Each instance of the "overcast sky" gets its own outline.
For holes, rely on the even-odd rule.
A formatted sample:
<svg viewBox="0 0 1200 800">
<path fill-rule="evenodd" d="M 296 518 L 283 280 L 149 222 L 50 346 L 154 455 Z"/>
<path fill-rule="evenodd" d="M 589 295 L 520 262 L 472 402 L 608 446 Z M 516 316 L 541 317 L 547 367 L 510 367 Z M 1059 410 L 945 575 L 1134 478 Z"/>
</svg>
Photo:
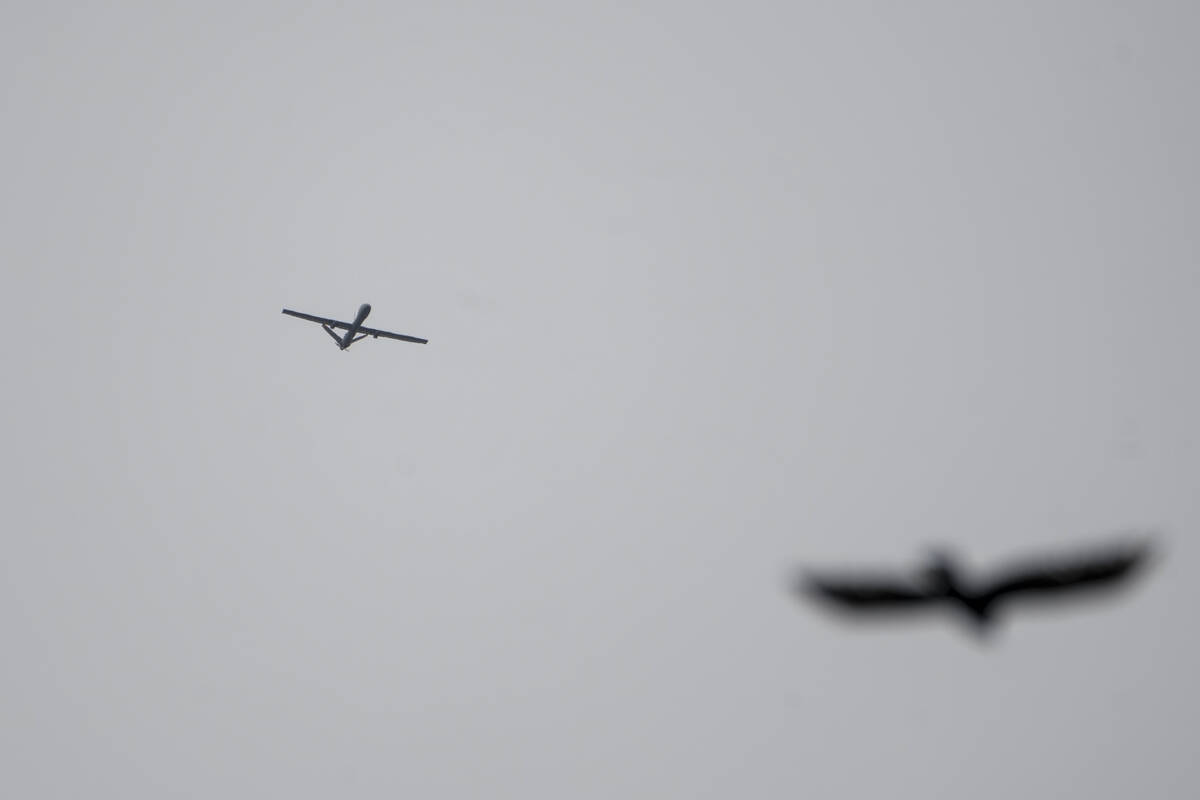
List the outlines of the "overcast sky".
<svg viewBox="0 0 1200 800">
<path fill-rule="evenodd" d="M 12 798 L 548 798 L 1185 797 L 1200 787 L 1197 601 L 1200 292 L 1199 7 L 1192 2 L 945 2 L 891 3 L 322 3 L 8 3 L 0 16 L 0 248 L 4 293 L 5 536 L 0 585 L 0 787 Z M 951 616 L 915 625 L 848 627 L 787 595 L 784 578 L 796 565 L 914 566 L 928 544 L 951 544 L 975 567 L 1144 529 L 1161 531 L 1167 557 L 1122 596 L 1049 614 L 1013 613 L 989 647 L 977 647 Z M 340 353 L 317 326 L 280 315 L 281 307 L 346 319 L 371 302 L 369 325 L 430 339 L 426 346 L 371 339 Z"/>
</svg>

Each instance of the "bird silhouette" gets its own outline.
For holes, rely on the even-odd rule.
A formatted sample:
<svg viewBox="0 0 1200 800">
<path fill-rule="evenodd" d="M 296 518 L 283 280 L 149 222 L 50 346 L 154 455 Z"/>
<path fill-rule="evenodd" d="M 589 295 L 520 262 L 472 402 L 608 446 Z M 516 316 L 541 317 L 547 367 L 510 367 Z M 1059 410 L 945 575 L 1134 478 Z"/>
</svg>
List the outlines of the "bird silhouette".
<svg viewBox="0 0 1200 800">
<path fill-rule="evenodd" d="M 864 615 L 915 611 L 954 606 L 963 611 L 977 633 L 985 634 L 992 628 L 1000 603 L 1019 598 L 1042 599 L 1075 596 L 1115 588 L 1145 565 L 1153 549 L 1148 537 L 1081 550 L 1069 556 L 1059 555 L 1029 559 L 1008 565 L 981 579 L 967 577 L 951 554 L 946 549 L 935 549 L 927 566 L 912 577 L 896 577 L 878 574 L 835 575 L 811 572 L 800 574 L 792 587 L 800 594 L 815 598 L 843 611 Z"/>
</svg>

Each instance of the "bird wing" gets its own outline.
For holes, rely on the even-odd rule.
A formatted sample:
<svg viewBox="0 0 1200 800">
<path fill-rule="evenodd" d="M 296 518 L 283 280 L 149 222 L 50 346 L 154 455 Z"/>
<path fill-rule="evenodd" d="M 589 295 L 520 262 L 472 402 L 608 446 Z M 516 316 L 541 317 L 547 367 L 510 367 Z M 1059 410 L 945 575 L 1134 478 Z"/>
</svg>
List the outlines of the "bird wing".
<svg viewBox="0 0 1200 800">
<path fill-rule="evenodd" d="M 1131 574 L 1145 562 L 1150 553 L 1149 543 L 1144 541 L 1088 551 L 1072 556 L 1013 565 L 999 574 L 980 592 L 990 600 L 1005 595 L 1022 593 L 1031 594 L 1054 593 L 1071 589 L 1098 588 L 1113 585 Z"/>
<path fill-rule="evenodd" d="M 808 574 L 798 577 L 794 587 L 798 593 L 836 604 L 847 610 L 860 611 L 889 611 L 915 609 L 928 605 L 936 596 L 902 580 L 881 576 L 827 576 Z"/>
</svg>

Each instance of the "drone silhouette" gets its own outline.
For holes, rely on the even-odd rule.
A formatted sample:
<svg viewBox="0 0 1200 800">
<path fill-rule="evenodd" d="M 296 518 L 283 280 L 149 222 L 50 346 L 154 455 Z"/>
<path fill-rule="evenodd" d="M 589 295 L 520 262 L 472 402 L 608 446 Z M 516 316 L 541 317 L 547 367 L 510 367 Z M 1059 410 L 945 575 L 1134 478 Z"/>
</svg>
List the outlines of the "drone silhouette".
<svg viewBox="0 0 1200 800">
<path fill-rule="evenodd" d="M 977 633 L 986 634 L 995 622 L 999 605 L 1015 599 L 1053 599 L 1077 596 L 1117 588 L 1147 563 L 1152 550 L 1149 538 L 1082 550 L 1069 557 L 1046 557 L 1010 564 L 984 579 L 967 579 L 955 559 L 944 549 L 932 549 L 930 563 L 913 577 L 892 577 L 879 574 L 835 575 L 806 573 L 800 574 L 792 585 L 795 592 L 824 602 L 842 611 L 865 615 L 915 611 L 954 606 L 963 611 Z"/>
</svg>

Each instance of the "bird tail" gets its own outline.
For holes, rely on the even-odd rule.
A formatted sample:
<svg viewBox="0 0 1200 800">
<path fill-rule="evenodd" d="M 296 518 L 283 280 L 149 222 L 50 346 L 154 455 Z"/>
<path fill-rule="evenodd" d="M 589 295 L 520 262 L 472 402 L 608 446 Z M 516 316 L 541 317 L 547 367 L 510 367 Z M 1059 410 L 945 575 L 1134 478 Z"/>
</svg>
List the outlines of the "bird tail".
<svg viewBox="0 0 1200 800">
<path fill-rule="evenodd" d="M 996 621 L 992 609 L 989 604 L 978 604 L 973 603 L 967 604 L 966 609 L 969 615 L 969 619 L 974 632 L 980 637 L 986 637 L 992 630 Z"/>
</svg>

